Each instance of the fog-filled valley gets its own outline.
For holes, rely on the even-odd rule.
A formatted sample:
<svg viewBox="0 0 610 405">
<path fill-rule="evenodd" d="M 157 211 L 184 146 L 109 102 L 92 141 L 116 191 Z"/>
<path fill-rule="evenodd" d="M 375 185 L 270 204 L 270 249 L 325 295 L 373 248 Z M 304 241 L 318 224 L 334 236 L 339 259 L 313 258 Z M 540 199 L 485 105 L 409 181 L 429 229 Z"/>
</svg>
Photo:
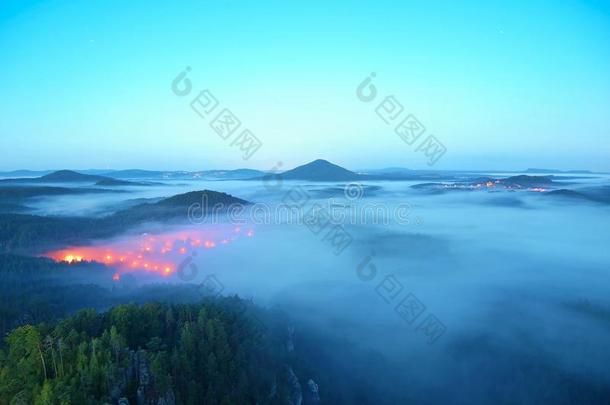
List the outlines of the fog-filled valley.
<svg viewBox="0 0 610 405">
<path fill-rule="evenodd" d="M 4 179 L 0 185 L 0 246 L 2 250 L 2 333 L 25 324 L 52 323 L 85 307 L 105 311 L 118 304 L 154 302 L 181 304 L 229 305 L 228 297 L 239 296 L 258 315 L 252 317 L 273 349 L 283 353 L 277 364 L 290 364 L 285 393 L 268 393 L 269 402 L 298 398 L 307 403 L 534 403 L 608 403 L 610 399 L 610 301 L 607 284 L 610 255 L 610 180 L 606 173 L 509 173 L 425 172 L 396 175 L 373 173 L 342 181 L 296 179 L 272 173 L 242 179 L 168 178 L 122 178 L 114 184 L 95 179 Z"/>
</svg>

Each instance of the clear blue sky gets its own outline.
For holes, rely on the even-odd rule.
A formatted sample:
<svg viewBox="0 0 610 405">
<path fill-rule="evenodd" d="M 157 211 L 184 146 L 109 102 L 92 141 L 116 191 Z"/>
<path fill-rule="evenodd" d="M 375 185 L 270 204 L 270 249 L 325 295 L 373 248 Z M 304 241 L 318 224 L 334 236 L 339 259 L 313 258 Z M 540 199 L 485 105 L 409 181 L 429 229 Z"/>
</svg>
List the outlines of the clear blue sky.
<svg viewBox="0 0 610 405">
<path fill-rule="evenodd" d="M 446 169 L 551 167 L 610 170 L 610 3 L 597 1 L 378 1 L 276 1 L 4 1 L 0 1 L 0 170 L 23 168 L 123 168 L 194 169 L 248 167 L 268 169 L 281 160 L 286 168 L 317 158 L 326 158 L 353 169 L 392 166 L 427 168 L 424 156 L 405 144 L 375 114 L 373 106 L 357 100 L 354 89 L 372 71 L 377 73 L 375 84 L 382 96 L 393 94 L 409 112 L 414 113 L 449 150 L 436 167 Z M 186 66 L 193 67 L 189 76 L 196 91 L 207 88 L 264 142 L 263 148 L 246 163 L 236 149 L 216 135 L 189 107 L 190 97 L 179 98 L 170 91 L 170 82 Z"/>
</svg>

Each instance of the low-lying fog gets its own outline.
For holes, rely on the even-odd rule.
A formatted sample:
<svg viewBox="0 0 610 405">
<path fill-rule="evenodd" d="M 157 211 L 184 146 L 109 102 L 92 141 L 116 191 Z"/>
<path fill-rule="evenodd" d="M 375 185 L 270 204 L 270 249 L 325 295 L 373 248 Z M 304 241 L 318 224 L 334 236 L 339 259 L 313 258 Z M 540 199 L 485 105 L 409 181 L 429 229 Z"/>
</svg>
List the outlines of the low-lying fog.
<svg viewBox="0 0 610 405">
<path fill-rule="evenodd" d="M 345 219 L 342 226 L 354 240 L 339 253 L 330 235 L 332 224 L 316 234 L 306 225 L 283 220 L 251 221 L 255 211 L 251 207 L 247 227 L 254 229 L 254 237 L 203 251 L 192 260 L 199 270 L 194 283 L 213 273 L 223 294 L 239 294 L 265 306 L 277 306 L 293 317 L 297 332 L 311 327 L 327 336 L 346 340 L 361 348 L 379 353 L 387 365 L 384 375 L 369 376 L 373 380 L 420 403 L 448 400 L 459 403 L 486 401 L 519 403 L 534 397 L 568 402 L 578 399 L 578 391 L 585 390 L 584 398 L 595 398 L 596 389 L 608 393 L 610 382 L 610 206 L 580 201 L 557 199 L 533 192 L 454 191 L 435 194 L 409 187 L 416 182 L 367 182 L 344 193 L 345 183 L 284 182 L 280 187 L 256 181 L 178 181 L 157 186 L 116 188 L 130 192 L 102 195 L 79 195 L 37 200 L 36 211 L 58 215 L 102 215 L 131 199 L 165 197 L 193 190 L 208 189 L 227 193 L 257 203 L 258 220 L 285 202 L 305 202 L 304 212 L 317 203 L 330 213 L 329 199 L 334 199 L 335 208 L 346 204 L 357 219 Z M 608 183 L 608 178 L 566 180 L 573 186 Z M 368 364 L 351 364 L 354 373 L 366 374 Z M 335 351 L 336 362 L 351 363 L 348 355 Z M 196 227 L 212 229 L 218 225 L 202 223 Z M 175 275 L 162 281 L 181 282 Z M 378 216 L 384 211 L 387 223 Z M 560 399 L 552 393 L 565 392 Z M 303 199 L 303 189 L 311 199 Z"/>
</svg>

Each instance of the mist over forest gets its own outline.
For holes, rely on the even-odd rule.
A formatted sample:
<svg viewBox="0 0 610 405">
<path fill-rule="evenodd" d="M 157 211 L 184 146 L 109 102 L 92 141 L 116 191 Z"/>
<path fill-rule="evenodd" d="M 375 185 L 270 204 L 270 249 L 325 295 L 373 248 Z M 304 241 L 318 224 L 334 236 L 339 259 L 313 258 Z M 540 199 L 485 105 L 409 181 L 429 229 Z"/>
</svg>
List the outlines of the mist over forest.
<svg viewBox="0 0 610 405">
<path fill-rule="evenodd" d="M 607 174 L 444 173 L 438 180 L 361 174 L 357 181 L 314 181 L 271 173 L 243 179 L 140 179 L 110 186 L 96 178 L 74 178 L 73 172 L 62 172 L 48 183 L 37 178 L 4 179 L 0 188 L 4 212 L 0 214 L 2 289 L 1 303 L 3 346 L 0 398 L 4 400 L 71 397 L 73 401 L 161 401 L 165 403 L 231 402 L 308 403 L 477 403 L 500 402 L 604 403 L 610 398 L 607 343 L 610 336 L 610 309 L 605 282 L 608 257 L 605 251 L 609 199 Z M 58 342 L 64 342 L 70 371 L 48 370 L 58 353 Z M 324 166 L 331 180 L 336 166 L 317 160 L 313 167 Z M 189 348 L 186 339 L 207 343 L 210 347 Z M 209 342 L 210 335 L 227 334 L 228 341 Z M 90 350 L 103 352 L 94 361 Z M 252 369 L 252 360 L 266 365 Z M 16 365 L 27 360 L 29 369 Z M 142 371 L 129 371 L 136 364 Z"/>
</svg>

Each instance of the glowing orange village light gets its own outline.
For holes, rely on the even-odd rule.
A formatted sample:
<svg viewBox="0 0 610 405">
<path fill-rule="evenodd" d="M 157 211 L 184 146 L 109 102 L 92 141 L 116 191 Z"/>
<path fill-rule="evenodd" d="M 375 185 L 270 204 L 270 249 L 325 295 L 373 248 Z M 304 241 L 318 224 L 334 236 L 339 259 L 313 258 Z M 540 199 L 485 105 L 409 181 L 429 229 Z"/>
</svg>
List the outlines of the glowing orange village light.
<svg viewBox="0 0 610 405">
<path fill-rule="evenodd" d="M 63 261 L 65 261 L 69 263 L 75 262 L 79 262 L 83 260 L 83 257 L 78 255 L 70 254 L 64 256 Z"/>
<path fill-rule="evenodd" d="M 194 252 L 198 249 L 210 249 L 216 247 L 217 243 L 225 245 L 237 239 L 242 235 L 253 236 L 252 228 L 248 230 L 233 226 L 224 229 L 225 235 L 219 235 L 218 242 L 215 242 L 214 230 L 210 231 L 166 232 L 152 239 L 147 234 L 145 238 L 124 238 L 120 240 L 91 246 L 75 246 L 65 249 L 47 252 L 44 255 L 58 261 L 64 261 L 70 263 L 85 261 L 102 263 L 116 270 L 111 279 L 117 282 L 124 272 L 152 272 L 164 277 L 174 274 L 176 267 L 184 258 L 179 256 Z"/>
</svg>

